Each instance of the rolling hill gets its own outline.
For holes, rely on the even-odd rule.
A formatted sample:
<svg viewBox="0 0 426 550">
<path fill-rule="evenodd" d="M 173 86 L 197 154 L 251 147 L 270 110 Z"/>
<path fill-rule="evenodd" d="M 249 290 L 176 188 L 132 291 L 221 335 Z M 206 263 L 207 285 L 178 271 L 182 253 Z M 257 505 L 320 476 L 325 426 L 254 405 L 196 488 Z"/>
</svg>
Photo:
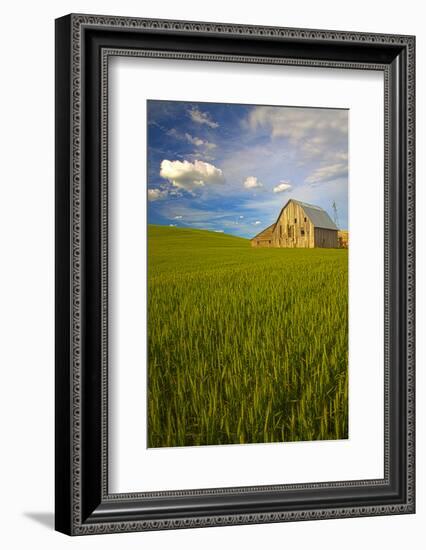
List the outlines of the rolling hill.
<svg viewBox="0 0 426 550">
<path fill-rule="evenodd" d="M 348 438 L 348 377 L 347 360 L 348 338 L 348 250 L 328 249 L 253 249 L 248 240 L 220 233 L 172 227 L 148 226 L 148 443 L 150 447 L 335 439 Z"/>
</svg>

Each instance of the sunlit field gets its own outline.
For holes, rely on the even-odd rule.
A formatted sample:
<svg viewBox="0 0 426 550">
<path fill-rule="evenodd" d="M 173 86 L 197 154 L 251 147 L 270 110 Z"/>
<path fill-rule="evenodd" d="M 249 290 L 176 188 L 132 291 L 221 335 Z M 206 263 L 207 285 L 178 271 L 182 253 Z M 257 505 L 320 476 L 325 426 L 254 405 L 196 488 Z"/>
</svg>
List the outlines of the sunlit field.
<svg viewBox="0 0 426 550">
<path fill-rule="evenodd" d="M 342 249 L 253 249 L 248 240 L 214 232 L 149 225 L 148 235 L 148 447 L 231 444 L 343 439 L 348 437 L 348 252 Z"/>
</svg>

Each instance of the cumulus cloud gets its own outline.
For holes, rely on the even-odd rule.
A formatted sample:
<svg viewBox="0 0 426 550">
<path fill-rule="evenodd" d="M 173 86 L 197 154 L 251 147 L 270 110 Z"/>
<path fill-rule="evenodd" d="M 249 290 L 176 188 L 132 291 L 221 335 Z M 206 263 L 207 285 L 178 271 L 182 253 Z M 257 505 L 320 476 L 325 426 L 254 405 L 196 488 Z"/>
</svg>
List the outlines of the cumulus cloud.
<svg viewBox="0 0 426 550">
<path fill-rule="evenodd" d="M 219 124 L 211 119 L 210 115 L 206 112 L 202 112 L 202 111 L 196 108 L 191 108 L 188 112 L 189 115 L 192 121 L 193 121 L 200 124 L 204 124 L 210 127 L 211 128 L 215 128 L 219 127 Z"/>
<path fill-rule="evenodd" d="M 261 223 L 261 221 L 257 220 L 252 224 L 255 225 L 260 225 Z"/>
<path fill-rule="evenodd" d="M 239 218 L 242 219 L 245 217 L 242 215 L 240 215 Z"/>
<path fill-rule="evenodd" d="M 288 190 L 292 187 L 291 184 L 285 181 L 283 181 L 273 188 L 273 192 L 276 193 L 280 193 L 284 192 Z"/>
<path fill-rule="evenodd" d="M 148 201 L 152 202 L 153 201 L 162 200 L 168 197 L 168 191 L 157 188 L 153 188 L 155 189 L 148 189 Z"/>
<path fill-rule="evenodd" d="M 183 216 L 181 215 L 178 215 L 174 216 L 174 218 L 175 220 L 179 220 L 183 219 Z"/>
<path fill-rule="evenodd" d="M 199 188 L 205 187 L 206 185 L 219 184 L 224 182 L 223 171 L 209 163 L 198 160 L 191 162 L 186 160 L 182 161 L 170 161 L 166 159 L 161 162 L 160 176 L 169 181 L 174 187 L 191 192 Z"/>
<path fill-rule="evenodd" d="M 249 176 L 245 179 L 244 183 L 244 187 L 247 189 L 250 189 L 259 188 L 263 186 L 263 184 L 259 181 L 257 177 L 253 176 Z"/>
<path fill-rule="evenodd" d="M 318 184 L 327 182 L 335 180 L 342 178 L 346 178 L 348 174 L 348 166 L 346 161 L 338 163 L 327 165 L 322 166 L 314 170 L 306 179 L 306 183 L 313 184 Z"/>
</svg>

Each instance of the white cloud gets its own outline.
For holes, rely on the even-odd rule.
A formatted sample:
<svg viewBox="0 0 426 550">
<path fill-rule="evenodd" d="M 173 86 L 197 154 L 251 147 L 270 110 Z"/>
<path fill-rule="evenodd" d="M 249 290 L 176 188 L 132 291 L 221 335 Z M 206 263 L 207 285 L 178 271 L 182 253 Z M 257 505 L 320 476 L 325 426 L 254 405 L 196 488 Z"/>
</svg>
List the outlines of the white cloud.
<svg viewBox="0 0 426 550">
<path fill-rule="evenodd" d="M 156 188 L 152 189 L 148 189 L 148 201 L 152 202 L 153 201 L 162 200 L 168 197 L 168 192 L 167 190 L 163 190 Z"/>
<path fill-rule="evenodd" d="M 197 147 L 202 147 L 206 149 L 206 150 L 210 150 L 216 148 L 216 144 L 192 135 L 188 133 L 185 133 L 185 137 L 187 141 Z"/>
<path fill-rule="evenodd" d="M 192 153 L 185 154 L 184 157 L 188 160 L 192 161 L 197 160 L 201 160 L 201 159 L 206 162 L 214 161 L 215 157 L 209 154 L 204 150 L 202 152 L 198 151 L 196 151 Z"/>
<path fill-rule="evenodd" d="M 170 161 L 166 159 L 161 162 L 160 176 L 170 181 L 173 186 L 191 192 L 195 189 L 203 187 L 207 185 L 224 183 L 223 171 L 209 163 L 198 160 L 191 162 L 186 160 L 182 161 Z"/>
<path fill-rule="evenodd" d="M 247 189 L 250 189 L 259 188 L 263 186 L 263 184 L 259 181 L 257 177 L 253 176 L 249 176 L 245 179 L 244 183 L 244 187 Z"/>
<path fill-rule="evenodd" d="M 240 215 L 239 218 L 242 219 L 245 217 L 242 215 Z"/>
<path fill-rule="evenodd" d="M 182 139 L 182 137 L 180 133 L 174 128 L 172 128 L 166 131 L 166 133 L 167 135 L 175 137 L 179 139 Z"/>
<path fill-rule="evenodd" d="M 187 133 L 183 134 L 178 131 L 174 128 L 167 130 L 166 134 L 180 140 L 187 141 L 191 144 L 198 148 L 202 148 L 206 151 L 210 151 L 218 146 L 216 144 L 208 141 L 196 136 L 192 136 L 191 134 Z M 194 154 L 200 154 L 196 153 Z"/>
<path fill-rule="evenodd" d="M 280 193 L 284 192 L 288 190 L 292 187 L 291 184 L 285 181 L 283 181 L 273 188 L 273 192 L 276 193 Z"/>
<path fill-rule="evenodd" d="M 257 107 L 250 112 L 249 119 L 249 123 L 250 127 L 255 128 L 259 126 L 266 126 L 270 128 L 273 137 L 288 137 L 294 140 L 299 140 L 310 136 L 313 131 L 318 132 L 323 135 L 328 131 L 332 131 L 345 134 L 347 135 L 348 127 L 348 111 L 339 109 L 291 108 L 279 107 L 281 108 L 263 106 Z"/>
<path fill-rule="evenodd" d="M 173 219 L 178 220 L 180 220 L 184 217 L 181 215 L 177 215 L 173 217 L 175 218 Z"/>
<path fill-rule="evenodd" d="M 261 223 L 261 221 L 257 220 L 252 224 L 255 225 L 260 225 Z"/>
<path fill-rule="evenodd" d="M 192 109 L 188 111 L 189 115 L 194 122 L 201 124 L 205 124 L 211 128 L 215 128 L 220 127 L 218 123 L 212 120 L 209 114 L 205 112 L 203 112 L 196 108 L 192 108 Z"/>
<path fill-rule="evenodd" d="M 342 178 L 346 178 L 348 173 L 348 166 L 346 161 L 338 163 L 322 166 L 314 170 L 306 179 L 306 183 L 317 184 L 326 182 L 331 181 Z"/>
<path fill-rule="evenodd" d="M 189 133 L 185 133 L 185 138 L 192 144 L 196 146 L 200 146 L 203 145 L 204 141 L 200 138 L 191 136 Z"/>
<path fill-rule="evenodd" d="M 206 223 L 213 222 L 218 226 L 222 227 L 222 221 L 230 216 L 230 212 L 223 210 L 214 210 L 198 207 L 198 203 L 192 199 L 180 201 L 178 205 L 169 201 L 165 202 L 162 206 L 162 212 L 163 216 L 171 220 L 177 215 L 181 215 L 187 225 L 197 223 L 205 225 Z"/>
<path fill-rule="evenodd" d="M 329 158 L 338 155 L 344 155 L 347 149 L 348 131 L 348 111 L 341 109 L 328 109 L 271 107 L 263 106 L 252 109 L 247 122 L 250 129 L 255 130 L 260 127 L 269 131 L 272 138 L 287 138 L 292 145 L 297 146 L 299 159 L 303 160 L 301 156 L 309 158 L 316 157 Z"/>
</svg>

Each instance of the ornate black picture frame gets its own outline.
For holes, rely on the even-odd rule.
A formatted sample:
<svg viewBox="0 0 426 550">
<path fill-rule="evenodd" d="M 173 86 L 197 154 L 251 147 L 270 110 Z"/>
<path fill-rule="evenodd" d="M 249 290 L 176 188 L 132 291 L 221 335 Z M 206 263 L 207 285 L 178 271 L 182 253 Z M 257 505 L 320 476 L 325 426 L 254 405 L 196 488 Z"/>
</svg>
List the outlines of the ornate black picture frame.
<svg viewBox="0 0 426 550">
<path fill-rule="evenodd" d="M 73 535 L 197 527 L 415 513 L 414 410 L 414 295 L 415 37 L 407 36 L 131 18 L 72 14 L 56 20 L 56 427 L 56 530 Z M 160 58 L 293 65 L 382 71 L 384 75 L 385 159 L 385 276 L 384 479 L 287 485 L 238 487 L 145 493 L 111 494 L 108 490 L 108 444 L 107 261 L 107 195 L 108 191 L 107 146 L 108 101 L 107 90 L 108 58 L 115 55 Z"/>
</svg>

